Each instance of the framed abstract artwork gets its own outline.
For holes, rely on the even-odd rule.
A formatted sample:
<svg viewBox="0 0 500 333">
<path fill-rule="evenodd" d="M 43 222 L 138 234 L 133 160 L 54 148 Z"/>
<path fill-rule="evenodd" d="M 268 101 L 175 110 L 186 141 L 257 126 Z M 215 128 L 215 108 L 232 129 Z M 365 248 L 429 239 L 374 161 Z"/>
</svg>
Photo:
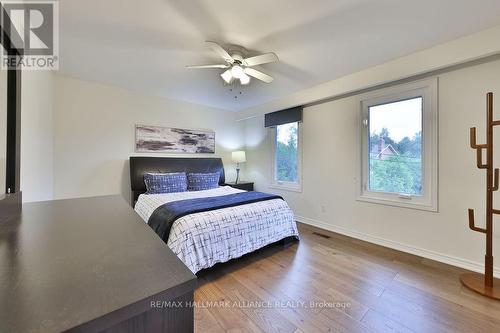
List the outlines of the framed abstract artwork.
<svg viewBox="0 0 500 333">
<path fill-rule="evenodd" d="M 135 148 L 136 152 L 180 153 L 215 153 L 215 132 L 211 131 L 196 130 L 142 125 L 135 125 Z"/>
</svg>

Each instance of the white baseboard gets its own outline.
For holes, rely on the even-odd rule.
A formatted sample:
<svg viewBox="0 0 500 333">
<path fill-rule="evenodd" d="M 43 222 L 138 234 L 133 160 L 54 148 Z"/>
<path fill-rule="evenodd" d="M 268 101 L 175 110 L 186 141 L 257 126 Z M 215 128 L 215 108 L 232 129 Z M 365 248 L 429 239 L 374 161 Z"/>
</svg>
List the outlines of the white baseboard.
<svg viewBox="0 0 500 333">
<path fill-rule="evenodd" d="M 482 273 L 484 272 L 484 264 L 452 256 L 421 248 L 401 243 L 370 235 L 339 226 L 326 223 L 325 222 L 296 215 L 295 219 L 299 222 L 340 234 L 365 241 L 393 249 L 408 253 L 422 257 L 440 262 L 472 271 Z M 494 267 L 494 277 L 500 277 L 500 267 Z"/>
</svg>

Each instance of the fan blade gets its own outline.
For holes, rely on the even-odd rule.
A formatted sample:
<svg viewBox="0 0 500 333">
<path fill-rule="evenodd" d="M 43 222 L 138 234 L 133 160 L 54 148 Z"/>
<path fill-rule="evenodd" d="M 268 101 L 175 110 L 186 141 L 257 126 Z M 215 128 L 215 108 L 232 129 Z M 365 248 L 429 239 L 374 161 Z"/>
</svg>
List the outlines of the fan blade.
<svg viewBox="0 0 500 333">
<path fill-rule="evenodd" d="M 270 76 L 260 71 L 256 70 L 252 68 L 245 68 L 244 71 L 246 74 L 262 81 L 266 83 L 270 83 L 274 80 L 273 77 Z"/>
<path fill-rule="evenodd" d="M 227 62 L 231 64 L 235 61 L 234 60 L 224 48 L 217 43 L 212 41 L 206 41 L 206 42 L 212 50 L 220 56 Z"/>
<path fill-rule="evenodd" d="M 262 64 L 270 63 L 279 61 L 279 60 L 278 56 L 274 53 L 270 52 L 272 53 L 268 53 L 248 58 L 244 59 L 243 62 L 246 66 L 254 66 Z"/>
<path fill-rule="evenodd" d="M 186 66 L 186 68 L 194 69 L 213 68 L 219 68 L 224 69 L 229 67 L 229 65 L 223 64 L 217 64 L 215 65 L 196 65 Z"/>
</svg>

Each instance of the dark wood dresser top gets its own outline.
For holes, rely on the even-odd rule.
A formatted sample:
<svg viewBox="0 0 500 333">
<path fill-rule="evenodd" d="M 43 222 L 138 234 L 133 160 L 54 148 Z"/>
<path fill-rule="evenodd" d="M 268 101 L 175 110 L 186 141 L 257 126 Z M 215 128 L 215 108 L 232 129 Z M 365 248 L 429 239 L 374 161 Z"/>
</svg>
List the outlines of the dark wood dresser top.
<svg viewBox="0 0 500 333">
<path fill-rule="evenodd" d="M 168 300 L 193 290 L 196 285 L 196 278 L 166 245 L 140 218 L 119 195 L 23 204 L 22 216 L 0 223 L 0 332 L 58 332 L 72 329 L 76 331 L 99 331 L 132 316 L 151 309 L 150 302 L 154 300 Z"/>
</svg>

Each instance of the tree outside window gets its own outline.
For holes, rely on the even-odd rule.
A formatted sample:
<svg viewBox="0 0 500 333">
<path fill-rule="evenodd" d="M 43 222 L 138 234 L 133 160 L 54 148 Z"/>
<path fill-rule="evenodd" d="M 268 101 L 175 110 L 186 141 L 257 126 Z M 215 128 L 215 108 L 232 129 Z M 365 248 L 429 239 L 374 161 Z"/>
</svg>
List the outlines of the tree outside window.
<svg viewBox="0 0 500 333">
<path fill-rule="evenodd" d="M 288 124 L 278 125 L 276 129 L 276 136 L 275 165 L 275 180 L 281 182 L 285 182 L 298 183 L 299 178 L 298 171 L 298 122 Z"/>
</svg>

